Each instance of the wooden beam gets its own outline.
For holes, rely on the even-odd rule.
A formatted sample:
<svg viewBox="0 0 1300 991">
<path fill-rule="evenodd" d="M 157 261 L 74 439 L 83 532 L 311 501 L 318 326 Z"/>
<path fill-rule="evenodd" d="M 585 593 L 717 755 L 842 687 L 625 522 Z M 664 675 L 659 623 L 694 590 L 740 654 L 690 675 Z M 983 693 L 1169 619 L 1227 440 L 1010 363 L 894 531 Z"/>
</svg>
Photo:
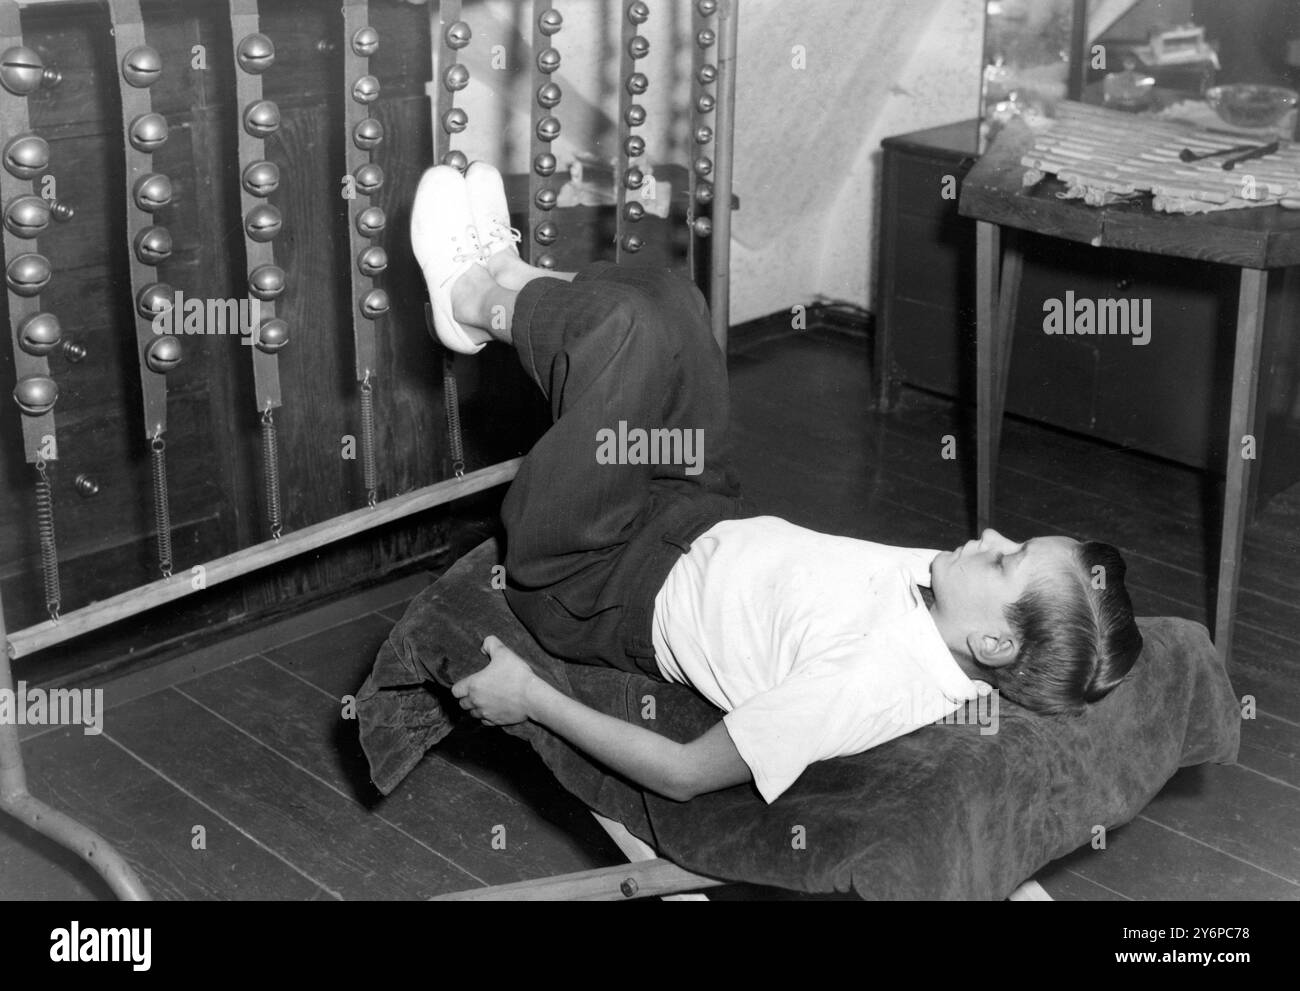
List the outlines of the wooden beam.
<svg viewBox="0 0 1300 991">
<path fill-rule="evenodd" d="M 380 502 L 375 506 L 356 510 L 202 564 L 201 582 L 197 571 L 181 570 L 176 575 L 135 588 L 61 616 L 58 621 L 46 621 L 11 634 L 8 639 L 8 656 L 19 658 L 210 587 L 326 545 L 468 495 L 508 482 L 516 473 L 523 459 L 516 458 L 447 480 Z"/>
<path fill-rule="evenodd" d="M 453 893 L 434 897 L 433 901 L 622 901 L 638 898 L 658 896 L 719 886 L 727 882 L 694 874 L 662 858 L 647 861 Z"/>
</svg>

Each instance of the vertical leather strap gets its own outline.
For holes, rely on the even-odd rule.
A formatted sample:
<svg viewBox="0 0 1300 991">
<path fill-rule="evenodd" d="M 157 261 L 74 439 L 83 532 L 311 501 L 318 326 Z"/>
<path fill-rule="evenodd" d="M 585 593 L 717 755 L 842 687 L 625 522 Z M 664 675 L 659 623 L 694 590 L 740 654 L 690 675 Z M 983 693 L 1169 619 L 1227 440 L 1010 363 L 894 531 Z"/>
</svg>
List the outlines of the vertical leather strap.
<svg viewBox="0 0 1300 991">
<path fill-rule="evenodd" d="M 691 120 L 689 177 L 688 236 L 688 264 L 692 279 L 698 282 L 700 257 L 703 253 L 700 240 L 712 234 L 712 216 L 714 160 L 718 67 L 715 61 L 718 50 L 718 0 L 696 0 L 692 8 L 691 39 Z"/>
<path fill-rule="evenodd" d="M 280 129 L 280 111 L 273 101 L 264 99 L 261 74 L 274 64 L 274 43 L 261 32 L 257 0 L 230 0 L 230 18 L 235 63 L 236 95 L 239 118 L 237 153 L 241 179 L 241 206 L 249 281 L 249 300 L 256 300 L 260 326 L 250 330 L 257 345 L 251 349 L 257 410 L 262 414 L 282 405 L 277 352 L 288 343 L 288 327 L 276 314 L 276 300 L 284 290 L 285 272 L 276 264 L 273 242 L 283 222 L 279 211 L 268 199 L 280 182 L 278 168 L 266 158 L 266 139 Z"/>
<path fill-rule="evenodd" d="M 58 393 L 45 354 L 59 341 L 59 325 L 52 315 L 41 312 L 39 290 L 50 277 L 50 263 L 39 251 L 36 234 L 48 221 L 48 203 L 35 197 L 34 179 L 47 168 L 49 149 L 45 141 L 30 132 L 27 94 L 39 85 L 40 63 L 24 45 L 18 4 L 5 0 L 0 5 L 0 53 L 8 64 L 4 67 L 6 85 L 0 89 L 0 125 L 5 136 L 3 167 L 0 171 L 0 196 L 5 212 L 3 244 L 15 376 L 14 397 L 23 411 L 21 422 L 26 461 L 32 463 L 57 459 L 53 405 Z"/>
<path fill-rule="evenodd" d="M 646 78 L 637 68 L 637 59 L 634 55 L 636 40 L 646 41 L 642 31 L 650 16 L 649 4 L 642 2 L 634 2 L 627 5 L 621 22 L 618 103 L 618 140 L 617 166 L 614 177 L 616 200 L 616 261 L 621 264 L 641 250 L 645 239 L 635 230 L 645 210 L 636 192 L 642 189 L 645 180 L 643 170 L 632 162 L 644 152 L 644 139 L 634 132 L 646 121 L 646 109 L 636 98 L 644 91 Z"/>
<path fill-rule="evenodd" d="M 552 250 L 560 235 L 554 211 L 562 178 L 555 176 L 557 163 L 551 143 L 561 130 L 555 108 L 563 95 L 554 76 L 562 59 L 554 46 L 553 37 L 560 29 L 560 19 L 554 12 L 551 0 L 534 0 L 532 5 L 531 68 L 532 96 L 530 122 L 529 241 L 528 256 L 531 264 L 550 270 L 557 265 Z"/>
<path fill-rule="evenodd" d="M 155 334 L 153 318 L 173 306 L 174 290 L 158 278 L 157 266 L 171 254 L 171 237 L 164 227 L 155 223 L 155 213 L 171 203 L 172 189 L 169 177 L 153 171 L 153 152 L 167 140 L 167 124 L 152 111 L 151 88 L 165 70 L 159 52 L 147 45 L 139 0 L 109 0 L 122 109 L 123 145 L 125 161 L 125 205 L 131 284 L 146 439 L 152 440 L 166 432 L 166 373 L 181 361 L 181 343 L 174 334 Z"/>
</svg>

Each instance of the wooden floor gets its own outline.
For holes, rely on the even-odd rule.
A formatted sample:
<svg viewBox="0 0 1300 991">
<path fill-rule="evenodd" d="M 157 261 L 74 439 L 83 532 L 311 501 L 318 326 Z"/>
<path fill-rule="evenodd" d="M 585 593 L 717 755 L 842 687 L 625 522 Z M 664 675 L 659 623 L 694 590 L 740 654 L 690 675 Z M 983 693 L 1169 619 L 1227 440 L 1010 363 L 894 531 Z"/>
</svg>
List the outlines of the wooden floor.
<svg viewBox="0 0 1300 991">
<path fill-rule="evenodd" d="M 530 750 L 500 732 L 468 726 L 455 731 L 392 796 L 380 802 L 368 783 L 352 722 L 340 718 L 342 698 L 358 687 L 404 601 L 430 579 L 427 574 L 374 590 L 108 684 L 106 730 L 96 737 L 68 728 L 27 735 L 24 747 L 32 792 L 97 828 L 135 864 L 156 898 L 401 899 L 617 863 L 621 856 L 582 808 L 558 789 Z M 1038 879 L 1056 899 L 1300 899 L 1300 490 L 1275 498 L 1249 533 L 1233 677 L 1238 693 L 1256 696 L 1259 715 L 1244 724 L 1240 764 L 1184 769 L 1135 821 L 1110 833 L 1105 851 L 1080 850 L 1044 870 Z M 733 406 L 742 479 L 756 508 L 823 530 L 905 545 L 948 547 L 968 538 L 973 524 L 971 458 L 942 459 L 945 434 L 973 452 L 970 427 L 951 403 L 905 390 L 902 409 L 883 417 L 869 412 L 867 351 L 859 340 L 832 332 L 811 332 L 757 345 L 732 358 Z M 1111 540 L 1124 550 L 1139 613 L 1183 615 L 1204 622 L 1213 599 L 1206 565 L 1215 559 L 1214 491 L 1198 473 L 1017 421 L 1007 422 L 996 525 L 1013 538 L 1054 531 Z M 105 886 L 76 859 L 7 819 L 0 821 L 0 898 L 106 898 Z"/>
</svg>

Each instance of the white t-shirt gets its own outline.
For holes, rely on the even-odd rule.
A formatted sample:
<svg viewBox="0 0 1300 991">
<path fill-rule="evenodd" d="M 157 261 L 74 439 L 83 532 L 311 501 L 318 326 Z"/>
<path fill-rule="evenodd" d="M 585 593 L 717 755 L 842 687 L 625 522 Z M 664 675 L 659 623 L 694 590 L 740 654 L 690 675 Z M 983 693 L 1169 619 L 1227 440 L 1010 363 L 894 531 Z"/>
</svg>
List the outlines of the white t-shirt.
<svg viewBox="0 0 1300 991">
<path fill-rule="evenodd" d="M 725 712 L 725 726 L 767 803 L 779 797 L 812 762 L 858 753 L 943 718 L 977 695 L 976 685 L 960 669 L 942 639 L 916 586 L 930 584 L 929 566 L 938 551 L 896 547 L 815 532 L 772 516 L 719 522 L 698 538 L 672 569 L 656 597 L 652 636 L 658 666 L 667 680 L 690 685 Z"/>
</svg>

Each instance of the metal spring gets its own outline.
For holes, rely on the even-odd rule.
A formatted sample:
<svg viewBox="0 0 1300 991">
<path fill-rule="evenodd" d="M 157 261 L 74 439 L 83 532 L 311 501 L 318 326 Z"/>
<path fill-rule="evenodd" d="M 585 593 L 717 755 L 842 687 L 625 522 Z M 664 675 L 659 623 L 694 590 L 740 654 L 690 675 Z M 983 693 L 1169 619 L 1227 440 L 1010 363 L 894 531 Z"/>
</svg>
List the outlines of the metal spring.
<svg viewBox="0 0 1300 991">
<path fill-rule="evenodd" d="M 160 433 L 151 440 L 151 463 L 154 492 L 156 532 L 159 565 L 162 576 L 168 578 L 172 576 L 172 555 L 171 530 L 165 452 L 165 442 Z"/>
<path fill-rule="evenodd" d="M 367 502 L 370 507 L 375 507 L 377 500 L 377 471 L 375 445 L 375 422 L 373 390 L 368 371 L 361 387 L 362 453 L 363 482 L 367 490 Z"/>
<path fill-rule="evenodd" d="M 460 417 L 460 407 L 457 382 L 455 378 L 450 356 L 444 352 L 444 385 L 445 405 L 453 472 L 456 477 L 464 476 L 465 466 Z"/>
<path fill-rule="evenodd" d="M 261 419 L 263 446 L 264 475 L 266 488 L 267 515 L 271 526 L 270 530 L 272 538 L 277 540 L 281 538 L 282 526 L 278 456 L 276 432 L 270 407 L 263 412 Z"/>
<path fill-rule="evenodd" d="M 48 614 L 52 621 L 58 621 L 61 604 L 61 591 L 56 546 L 52 489 L 46 471 L 46 464 L 43 459 L 35 463 L 38 474 L 36 485 L 37 519 L 45 600 Z"/>
</svg>

